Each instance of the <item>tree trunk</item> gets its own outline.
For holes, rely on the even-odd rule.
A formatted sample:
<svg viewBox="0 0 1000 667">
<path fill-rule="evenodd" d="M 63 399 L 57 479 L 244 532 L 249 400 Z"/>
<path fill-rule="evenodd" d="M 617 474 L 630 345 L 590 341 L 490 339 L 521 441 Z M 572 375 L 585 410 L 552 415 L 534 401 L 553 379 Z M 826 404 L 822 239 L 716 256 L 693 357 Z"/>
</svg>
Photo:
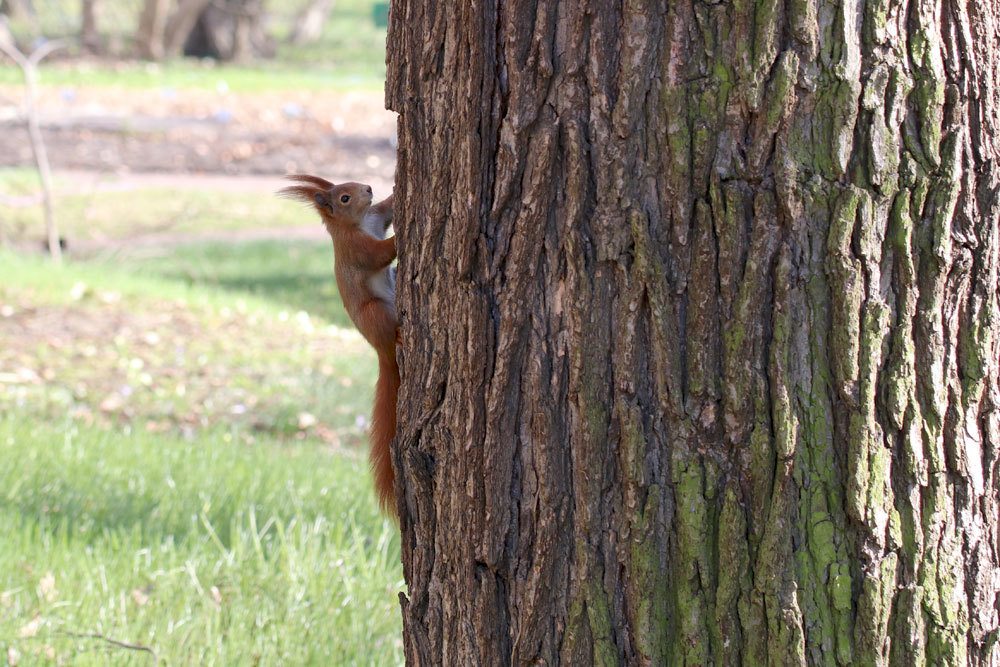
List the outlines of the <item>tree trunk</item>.
<svg viewBox="0 0 1000 667">
<path fill-rule="evenodd" d="M 167 22 L 165 30 L 165 47 L 167 55 L 176 56 L 180 54 L 186 40 L 192 31 L 199 18 L 211 2 L 211 0 L 181 0 L 177 8 L 171 15 Z"/>
<path fill-rule="evenodd" d="M 145 0 L 138 27 L 136 41 L 141 57 L 153 60 L 161 60 L 165 55 L 164 32 L 170 0 Z"/>
<path fill-rule="evenodd" d="M 0 14 L 0 47 L 6 47 L 11 49 L 16 48 L 16 42 L 12 33 L 6 16 Z"/>
<path fill-rule="evenodd" d="M 235 15 L 233 31 L 233 47 L 230 56 L 231 60 L 238 63 L 246 63 L 251 61 L 254 56 L 252 37 L 252 32 L 259 23 L 262 8 L 260 2 L 243 2 L 242 10 Z"/>
<path fill-rule="evenodd" d="M 402 597 L 406 656 L 410 664 L 656 664 L 997 665 L 1000 576 L 998 367 L 1000 235 L 1000 78 L 998 2 L 781 2 L 743 3 L 525 1 L 436 3 L 393 0 L 388 39 L 387 106 L 399 112 L 398 208 L 402 383 L 396 448 L 406 596 Z"/>
<path fill-rule="evenodd" d="M 97 22 L 97 0 L 83 0 L 81 8 L 81 45 L 84 51 L 91 54 L 99 54 L 101 51 L 101 40 Z"/>
<path fill-rule="evenodd" d="M 264 8 L 260 0 L 231 0 L 222 4 L 211 4 L 204 9 L 193 28 L 187 36 L 183 49 L 185 56 L 206 57 L 247 64 L 257 56 L 271 57 L 274 53 L 273 41 L 264 29 Z"/>
<path fill-rule="evenodd" d="M 288 39 L 290 43 L 299 45 L 313 43 L 319 39 L 333 6 L 333 0 L 312 0 L 299 12 L 295 19 L 293 28 Z"/>
<path fill-rule="evenodd" d="M 55 261 L 61 261 L 63 246 L 56 223 L 53 203 L 51 170 L 42 134 L 40 128 L 37 100 L 38 66 L 47 56 L 65 45 L 61 40 L 52 40 L 42 43 L 29 54 L 23 54 L 12 41 L 0 39 L 0 51 L 17 64 L 22 71 L 25 87 L 25 109 L 26 123 L 32 152 L 35 159 L 42 190 L 42 197 L 47 243 L 51 258 Z"/>
<path fill-rule="evenodd" d="M 37 16 L 31 0 L 3 0 L 0 4 L 0 14 L 8 15 L 12 20 L 17 21 L 30 22 L 33 24 L 37 24 Z"/>
<path fill-rule="evenodd" d="M 22 31 L 26 29 L 36 37 L 40 30 L 37 14 L 31 0 L 0 0 L 0 17 L 4 17 L 4 22 L 0 29 L 0 38 L 10 38 L 11 43 L 15 42 L 9 35 L 9 23 L 19 26 Z"/>
</svg>

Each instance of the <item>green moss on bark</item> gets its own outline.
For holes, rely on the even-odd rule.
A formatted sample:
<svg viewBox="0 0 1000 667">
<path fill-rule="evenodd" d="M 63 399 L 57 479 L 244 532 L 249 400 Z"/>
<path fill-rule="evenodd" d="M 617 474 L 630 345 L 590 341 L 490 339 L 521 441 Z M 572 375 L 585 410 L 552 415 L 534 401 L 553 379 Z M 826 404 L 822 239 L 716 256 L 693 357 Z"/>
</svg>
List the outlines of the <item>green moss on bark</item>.
<svg viewBox="0 0 1000 667">
<path fill-rule="evenodd" d="M 706 665 L 712 662 L 709 640 L 708 609 L 703 578 L 709 576 L 711 572 L 706 546 L 706 530 L 711 528 L 706 500 L 702 466 L 696 460 L 684 461 L 675 459 L 673 466 L 673 478 L 677 512 L 677 562 L 680 566 L 673 584 L 679 629 L 678 635 L 674 637 L 672 653 L 684 665 Z"/>
</svg>

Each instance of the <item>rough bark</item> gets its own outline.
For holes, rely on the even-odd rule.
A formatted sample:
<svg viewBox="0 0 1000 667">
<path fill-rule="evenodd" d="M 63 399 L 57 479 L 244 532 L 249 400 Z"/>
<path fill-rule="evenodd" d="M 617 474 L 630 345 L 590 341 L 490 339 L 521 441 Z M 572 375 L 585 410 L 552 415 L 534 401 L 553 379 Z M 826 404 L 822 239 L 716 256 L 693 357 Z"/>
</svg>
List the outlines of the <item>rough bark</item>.
<svg viewBox="0 0 1000 667">
<path fill-rule="evenodd" d="M 389 25 L 387 104 L 400 114 L 396 196 L 400 235 L 398 302 L 403 336 L 396 462 L 407 595 L 402 600 L 406 656 L 410 664 L 652 664 L 997 665 L 1000 604 L 998 314 L 1000 251 L 1000 5 L 999 0 L 700 3 L 647 0 L 601 3 L 570 0 L 442 2 L 394 0 Z"/>
</svg>

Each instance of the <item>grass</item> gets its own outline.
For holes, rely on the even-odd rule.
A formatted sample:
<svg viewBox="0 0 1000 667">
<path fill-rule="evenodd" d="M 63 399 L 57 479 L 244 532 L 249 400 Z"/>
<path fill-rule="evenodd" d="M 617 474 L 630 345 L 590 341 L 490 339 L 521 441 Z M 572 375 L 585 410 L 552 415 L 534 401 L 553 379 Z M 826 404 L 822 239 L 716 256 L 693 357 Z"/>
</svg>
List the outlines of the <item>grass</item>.
<svg viewBox="0 0 1000 667">
<path fill-rule="evenodd" d="M 374 512 L 364 463 L 357 457 L 334 455 L 310 445 L 287 445 L 263 441 L 253 446 L 240 445 L 222 433 L 209 433 L 192 440 L 83 428 L 73 424 L 44 425 L 11 418 L 0 420 L 0 562 L 0 647 L 31 665 L 45 658 L 77 665 L 152 664 L 150 657 L 85 635 L 95 635 L 148 647 L 166 664 L 205 665 L 270 664 L 300 665 L 397 664 L 401 661 L 396 593 L 401 587 L 396 528 Z"/>
<path fill-rule="evenodd" d="M 334 292 L 329 244 L 257 242 L 146 248 L 143 253 L 54 266 L 44 259 L 0 252 L 0 506 L 0 653 L 12 664 L 153 664 L 190 665 L 287 665 L 398 664 L 402 661 L 397 593 L 402 587 L 397 528 L 376 513 L 363 447 L 375 367 L 373 355 L 349 323 Z M 216 89 L 221 80 L 236 92 L 382 87 L 385 32 L 372 23 L 371 0 L 338 0 L 322 41 L 307 47 L 280 46 L 277 60 L 244 67 L 181 60 L 159 64 L 55 61 L 42 66 L 42 85 Z M 118 239 L 163 228 L 171 233 L 309 224 L 301 210 L 266 193 L 227 193 L 149 188 L 94 196 L 57 181 L 60 224 L 68 239 Z M 74 32 L 79 3 L 57 0 L 39 5 L 44 33 L 50 36 Z M 11 168 L 0 173 L 1 198 L 27 198 L 38 190 L 32 171 Z M 102 13 L 105 29 L 120 41 L 133 28 L 137 3 L 111 4 Z M 3 208 L 0 222 L 13 237 L 41 227 L 39 208 Z M 21 84 L 20 70 L 1 65 L 0 84 Z"/>
<path fill-rule="evenodd" d="M 179 189 L 151 187 L 126 190 L 97 192 L 96 183 L 89 187 L 78 182 L 70 182 L 57 174 L 54 185 L 57 193 L 55 208 L 61 234 L 69 239 L 92 240 L 118 239 L 159 231 L 180 235 L 206 231 L 225 232 L 241 229 L 289 227 L 317 224 L 314 218 L 302 208 L 276 196 L 276 191 L 284 184 L 276 177 L 272 191 L 236 192 L 189 188 Z M 41 205 L 20 207 L 7 207 L 0 216 L 0 222 L 12 238 L 25 238 L 45 227 Z M 37 175 L 29 168 L 0 168 L 0 199 L 31 198 L 40 192 Z"/>
<path fill-rule="evenodd" d="M 306 66 L 296 65 L 297 59 L 285 62 L 258 62 L 250 66 L 223 64 L 184 59 L 158 64 L 135 62 L 102 63 L 90 61 L 52 61 L 39 67 L 39 81 L 40 85 L 61 86 L 118 87 L 144 89 L 160 88 L 216 90 L 222 81 L 232 92 L 253 92 L 295 90 L 380 90 L 385 84 L 385 65 L 373 63 L 363 65 L 339 62 L 334 59 L 314 61 L 326 64 Z M 0 65 L 0 85 L 20 85 L 23 81 L 20 69 L 5 63 Z M 302 50 L 303 54 L 322 47 L 309 47 Z"/>
<path fill-rule="evenodd" d="M 149 653 L 109 643 L 109 639 L 150 648 L 164 664 L 281 665 L 399 664 L 401 651 L 397 592 L 402 586 L 396 528 L 377 514 L 362 444 L 374 370 L 372 357 L 358 335 L 331 323 L 345 320 L 338 300 L 302 294 L 331 288 L 329 249 L 307 244 L 258 243 L 182 247 L 153 258 L 53 265 L 42 258 L 0 253 L 0 416 L 0 589 L 0 649 L 26 665 L 51 660 L 81 665 L 152 664 Z"/>
<path fill-rule="evenodd" d="M 192 285 L 210 286 L 226 293 L 254 296 L 285 304 L 291 309 L 304 311 L 336 325 L 346 327 L 352 326 L 341 304 L 333 277 L 332 249 L 328 242 L 306 242 L 255 241 L 238 244 L 206 243 L 179 246 L 170 252 L 139 259 L 124 259 L 122 266 L 137 275 L 155 276 Z M 251 274 L 246 267 L 254 267 Z"/>
<path fill-rule="evenodd" d="M 286 43 L 285 38 L 297 7 L 276 3 L 270 8 L 275 20 L 278 52 L 273 60 L 261 60 L 248 66 L 233 65 L 182 59 L 160 64 L 131 63 L 60 62 L 54 59 L 40 68 L 40 82 L 44 85 L 73 86 L 79 85 L 100 86 L 191 88 L 215 89 L 220 80 L 224 80 L 230 89 L 237 92 L 304 89 L 380 89 L 385 79 L 385 28 L 375 27 L 372 8 L 377 0 L 337 0 L 320 41 L 306 46 L 297 46 Z M 39 7 L 42 33 L 48 36 L 75 36 L 79 22 L 79 3 L 57 2 L 44 3 Z M 139 3 L 134 3 L 134 12 L 117 10 L 105 16 L 103 29 L 113 40 L 124 41 L 130 38 L 138 19 Z M 21 83 L 20 69 L 4 64 L 0 69 L 0 84 Z M 27 38 L 31 32 L 27 27 L 14 25 L 16 33 Z"/>
<path fill-rule="evenodd" d="M 376 365 L 364 340 L 350 327 L 338 297 L 333 295 L 332 262 L 317 246 L 272 243 L 182 248 L 157 260 L 73 263 L 55 267 L 43 259 L 0 254 L 6 277 L 0 288 L 0 335 L 6 342 L 0 354 L 0 408 L 25 410 L 48 420 L 68 413 L 88 423 L 113 424 L 132 422 L 149 431 L 197 430 L 220 423 L 236 425 L 255 433 L 298 438 L 319 437 L 334 445 L 358 446 L 364 442 Z M 302 269 L 304 255 L 315 265 L 312 274 Z M 306 293 L 312 284 L 329 298 Z M 285 299 L 302 292 L 301 303 Z M 201 273 L 181 269 L 201 266 Z"/>
</svg>

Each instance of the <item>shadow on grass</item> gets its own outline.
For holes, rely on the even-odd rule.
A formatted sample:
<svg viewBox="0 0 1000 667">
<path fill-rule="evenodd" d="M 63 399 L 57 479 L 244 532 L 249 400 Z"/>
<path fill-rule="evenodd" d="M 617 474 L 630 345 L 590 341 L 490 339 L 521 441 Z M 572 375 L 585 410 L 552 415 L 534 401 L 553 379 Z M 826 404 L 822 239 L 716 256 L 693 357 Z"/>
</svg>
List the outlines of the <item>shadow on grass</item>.
<svg viewBox="0 0 1000 667">
<path fill-rule="evenodd" d="M 271 274 L 254 278 L 235 277 L 231 278 L 220 277 L 217 281 L 206 283 L 236 294 L 249 294 L 288 309 L 291 312 L 304 311 L 313 317 L 318 317 L 337 326 L 352 328 L 353 325 L 343 307 L 331 269 L 321 272 Z"/>
<path fill-rule="evenodd" d="M 358 480 L 357 465 L 331 458 L 313 462 L 310 471 L 321 471 L 340 483 L 322 491 L 314 484 L 298 478 L 294 484 L 288 480 L 291 472 L 273 460 L 262 466 L 263 461 L 242 462 L 215 460 L 190 461 L 198 456 L 189 450 L 178 455 L 173 446 L 188 447 L 175 442 L 163 458 L 188 458 L 173 465 L 154 460 L 149 471 L 127 469 L 120 460 L 111 466 L 103 462 L 105 454 L 113 456 L 118 448 L 129 445 L 129 439 L 104 435 L 102 440 L 87 442 L 90 459 L 71 465 L 58 452 L 45 454 L 51 463 L 46 470 L 32 469 L 20 474 L 21 492 L 0 496 L 0 513 L 34 533 L 87 544 L 105 542 L 114 535 L 137 535 L 142 543 L 152 545 L 168 540 L 177 544 L 211 535 L 223 548 L 231 549 L 252 523 L 251 512 L 259 525 L 272 520 L 284 524 L 294 520 L 309 522 L 322 516 L 335 521 L 351 521 L 354 515 L 367 518 L 376 517 L 374 508 L 365 508 L 359 499 L 365 498 L 363 483 L 345 484 L 344 479 Z M 193 471 L 186 466 L 200 468 L 201 478 Z M 136 443 L 141 450 L 150 444 Z M 148 443 L 161 442 L 151 436 Z"/>
<path fill-rule="evenodd" d="M 266 300 L 291 313 L 302 311 L 338 326 L 351 327 L 351 323 L 343 307 L 334 280 L 332 251 L 329 242 L 293 241 L 273 241 L 267 240 L 226 244 L 215 242 L 177 246 L 156 257 L 124 260 L 124 267 L 133 272 L 224 290 L 236 296 L 245 295 Z"/>
</svg>

